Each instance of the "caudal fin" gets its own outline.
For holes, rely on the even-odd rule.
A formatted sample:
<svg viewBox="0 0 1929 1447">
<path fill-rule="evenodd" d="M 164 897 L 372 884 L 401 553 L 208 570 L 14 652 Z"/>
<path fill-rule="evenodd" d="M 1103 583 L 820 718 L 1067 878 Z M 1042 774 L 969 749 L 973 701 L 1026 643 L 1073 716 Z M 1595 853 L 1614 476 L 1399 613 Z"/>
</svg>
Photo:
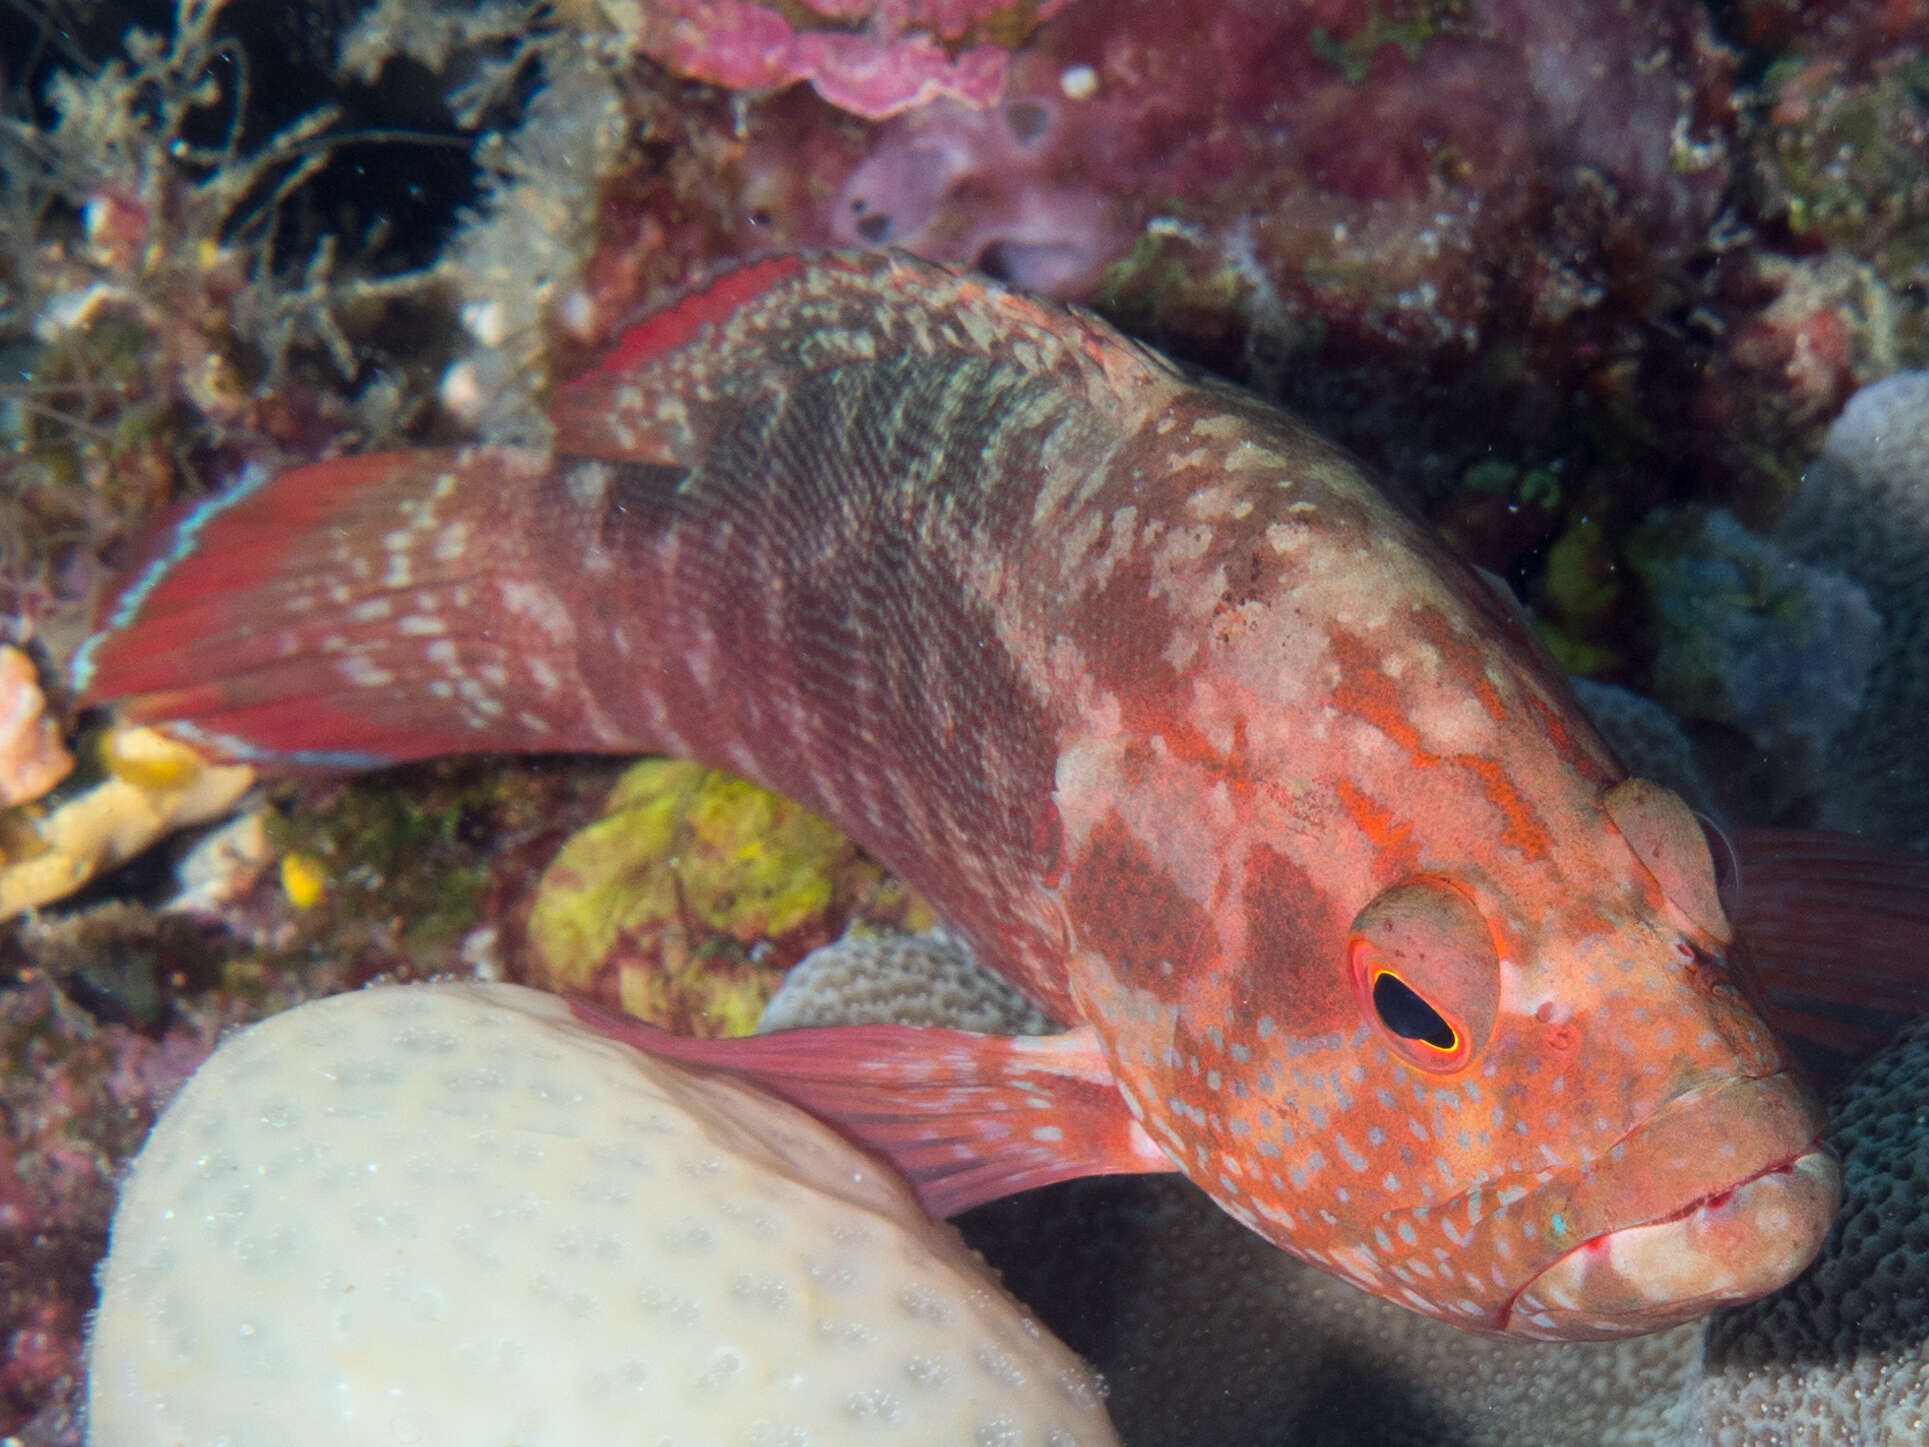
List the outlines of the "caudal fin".
<svg viewBox="0 0 1929 1447">
<path fill-rule="evenodd" d="M 1884 1045 L 1908 1021 L 1929 1014 L 1929 856 L 1872 844 L 1853 836 L 1817 830 L 1759 829 L 1739 831 L 1736 840 L 1743 879 L 1739 923 L 1765 994 L 1769 1020 L 1826 1079 L 1838 1080 Z"/>
<path fill-rule="evenodd" d="M 102 628 L 75 656 L 74 680 L 85 702 L 117 701 L 127 718 L 158 724 L 222 755 L 285 768 L 363 768 L 449 752 L 607 747 L 588 722 L 589 702 L 576 673 L 569 621 L 542 586 L 533 518 L 554 481 L 549 459 L 505 448 L 377 453 L 259 474 L 191 509 L 158 535 L 148 555 L 104 611 Z"/>
<path fill-rule="evenodd" d="M 1077 1176 L 1175 1169 L 1126 1109 L 1090 1027 L 1050 1036 L 1005 1037 L 928 1027 L 876 1025 L 803 1029 L 737 1039 L 703 1040 L 674 1035 L 578 999 L 571 1007 L 590 1026 L 648 1053 L 739 1074 L 835 1126 L 846 1136 L 889 1160 L 910 1182 L 927 1211 L 945 1217 L 998 1197 Z"/>
</svg>

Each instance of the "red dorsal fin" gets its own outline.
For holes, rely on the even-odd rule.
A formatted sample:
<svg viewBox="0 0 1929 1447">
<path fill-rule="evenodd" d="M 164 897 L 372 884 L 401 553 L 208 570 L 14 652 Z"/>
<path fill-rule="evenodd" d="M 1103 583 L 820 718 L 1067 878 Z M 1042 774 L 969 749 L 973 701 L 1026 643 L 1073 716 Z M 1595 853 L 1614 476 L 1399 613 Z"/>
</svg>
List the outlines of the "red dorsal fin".
<svg viewBox="0 0 1929 1447">
<path fill-rule="evenodd" d="M 672 1034 L 581 1000 L 571 1001 L 577 1016 L 604 1033 L 648 1053 L 739 1074 L 838 1127 L 847 1137 L 887 1158 L 909 1181 L 928 1211 L 943 1217 L 1012 1193 L 1079 1176 L 1175 1170 L 1125 1107 L 1090 1026 L 1053 1036 L 992 1036 L 932 1027 L 869 1025 L 803 1029 L 735 1039 L 703 1040 Z"/>
<path fill-rule="evenodd" d="M 118 700 L 128 718 L 159 724 L 217 753 L 277 767 L 356 769 L 455 751 L 631 747 L 648 741 L 609 738 L 578 675 L 571 620 L 548 557 L 567 484 L 563 462 L 509 448 L 378 453 L 254 475 L 174 519 L 104 612 L 103 629 L 75 656 L 75 683 L 87 701 Z"/>
<path fill-rule="evenodd" d="M 853 348 L 872 340 L 838 324 L 824 308 L 835 296 L 871 302 L 880 258 L 833 255 L 782 254 L 726 265 L 703 275 L 682 294 L 648 311 L 618 335 L 597 365 L 558 389 L 548 410 L 559 448 L 580 456 L 664 466 L 687 466 L 702 453 L 718 418 L 731 415 L 731 392 L 748 384 L 753 392 L 773 373 L 781 375 L 858 357 Z M 818 310 L 800 315 L 800 292 L 819 297 Z"/>
<path fill-rule="evenodd" d="M 796 276 L 805 270 L 807 257 L 796 254 L 778 254 L 722 267 L 710 273 L 677 300 L 652 310 L 621 332 L 598 364 L 598 372 L 625 372 L 684 346 L 697 337 L 705 327 L 726 320 L 748 302 L 769 291 L 773 284 Z"/>
<path fill-rule="evenodd" d="M 829 252 L 770 255 L 727 266 L 704 275 L 684 295 L 649 313 L 618 335 L 601 364 L 557 390 L 549 411 L 560 448 L 581 456 L 662 466 L 686 466 L 703 453 L 719 421 L 733 416 L 747 403 L 767 403 L 812 375 L 847 367 L 870 368 L 882 359 L 939 356 L 959 365 L 974 357 L 991 361 L 1020 354 L 1072 396 L 1091 388 L 1113 409 L 1144 381 L 1165 387 L 1169 369 L 1085 314 L 1038 300 L 978 274 L 918 260 L 900 252 Z"/>
<path fill-rule="evenodd" d="M 1839 1079 L 1888 1042 L 1902 1025 L 1929 1012 L 1929 856 L 1876 845 L 1850 835 L 1815 830 L 1759 829 L 1739 831 L 1735 840 L 1741 864 L 1740 926 L 1762 986 L 1771 1025 L 1805 1048 L 1802 1053 L 1825 1077 Z"/>
</svg>

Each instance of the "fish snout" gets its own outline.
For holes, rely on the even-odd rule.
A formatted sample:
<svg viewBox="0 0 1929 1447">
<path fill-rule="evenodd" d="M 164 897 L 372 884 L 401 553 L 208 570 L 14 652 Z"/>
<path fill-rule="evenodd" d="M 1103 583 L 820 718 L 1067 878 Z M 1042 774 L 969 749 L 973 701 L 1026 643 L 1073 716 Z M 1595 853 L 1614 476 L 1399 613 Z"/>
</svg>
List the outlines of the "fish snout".
<svg viewBox="0 0 1929 1447">
<path fill-rule="evenodd" d="M 1694 1090 L 1628 1136 L 1574 1189 L 1568 1215 L 1586 1236 L 1522 1287 L 1504 1315 L 1507 1334 L 1546 1339 L 1609 1339 L 1656 1331 L 1774 1291 L 1801 1274 L 1820 1249 L 1841 1198 L 1840 1168 L 1819 1140 L 1824 1118 L 1803 1087 L 1786 1072 Z"/>
</svg>

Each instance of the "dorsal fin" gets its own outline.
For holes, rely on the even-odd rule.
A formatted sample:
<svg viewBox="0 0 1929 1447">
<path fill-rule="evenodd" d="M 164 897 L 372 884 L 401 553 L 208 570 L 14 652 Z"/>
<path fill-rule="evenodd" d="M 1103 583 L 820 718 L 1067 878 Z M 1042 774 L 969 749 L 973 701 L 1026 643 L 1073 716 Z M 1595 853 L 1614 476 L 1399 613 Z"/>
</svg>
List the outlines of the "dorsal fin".
<svg viewBox="0 0 1929 1447">
<path fill-rule="evenodd" d="M 831 252 L 769 256 L 710 273 L 683 297 L 648 313 L 617 336 L 600 365 L 559 390 L 551 409 L 560 448 L 585 457 L 685 466 L 708 445 L 716 426 L 746 397 L 768 397 L 812 373 L 894 357 L 943 356 L 1013 365 L 1030 374 L 1047 375 L 1069 396 L 1103 396 L 1113 409 L 1146 382 L 1168 387 L 1177 375 L 1173 367 L 1086 312 L 1033 298 L 976 273 L 919 260 L 902 253 Z"/>
</svg>

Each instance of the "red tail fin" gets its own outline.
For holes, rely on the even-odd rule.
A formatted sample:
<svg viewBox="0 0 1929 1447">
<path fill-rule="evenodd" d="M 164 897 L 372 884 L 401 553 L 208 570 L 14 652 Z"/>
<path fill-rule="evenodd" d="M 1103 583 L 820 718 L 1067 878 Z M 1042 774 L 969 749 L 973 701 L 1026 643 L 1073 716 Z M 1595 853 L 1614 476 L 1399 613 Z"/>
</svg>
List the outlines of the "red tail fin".
<svg viewBox="0 0 1929 1447">
<path fill-rule="evenodd" d="M 1765 993 L 1771 1024 L 1805 1048 L 1804 1054 L 1826 1077 L 1839 1078 L 1884 1045 L 1907 1021 L 1929 1013 L 1929 856 L 1873 845 L 1852 836 L 1819 830 L 1743 830 L 1736 839 L 1742 870 L 1741 926 Z"/>
<path fill-rule="evenodd" d="M 1129 1114 L 1089 1027 L 1053 1036 L 1007 1037 L 915 1026 L 845 1026 L 787 1031 L 747 1038 L 706 1040 L 674 1035 L 579 1000 L 571 1003 L 578 1017 L 606 1034 L 652 1054 L 741 1074 L 839 1128 L 850 1138 L 885 1157 L 906 1176 L 931 1214 L 944 1217 L 1014 1192 L 1084 1175 L 1162 1171 L 1176 1169 Z"/>
<path fill-rule="evenodd" d="M 256 476 L 190 510 L 160 535 L 147 562 L 112 601 L 99 633 L 75 657 L 75 683 L 88 701 L 116 699 L 135 720 L 160 723 L 225 755 L 286 767 L 358 768 L 459 750 L 610 747 L 588 722 L 589 702 L 575 671 L 567 617 L 546 608 L 530 525 L 554 465 L 529 453 L 479 450 L 376 453 Z M 517 608 L 518 588 L 537 603 Z"/>
</svg>

